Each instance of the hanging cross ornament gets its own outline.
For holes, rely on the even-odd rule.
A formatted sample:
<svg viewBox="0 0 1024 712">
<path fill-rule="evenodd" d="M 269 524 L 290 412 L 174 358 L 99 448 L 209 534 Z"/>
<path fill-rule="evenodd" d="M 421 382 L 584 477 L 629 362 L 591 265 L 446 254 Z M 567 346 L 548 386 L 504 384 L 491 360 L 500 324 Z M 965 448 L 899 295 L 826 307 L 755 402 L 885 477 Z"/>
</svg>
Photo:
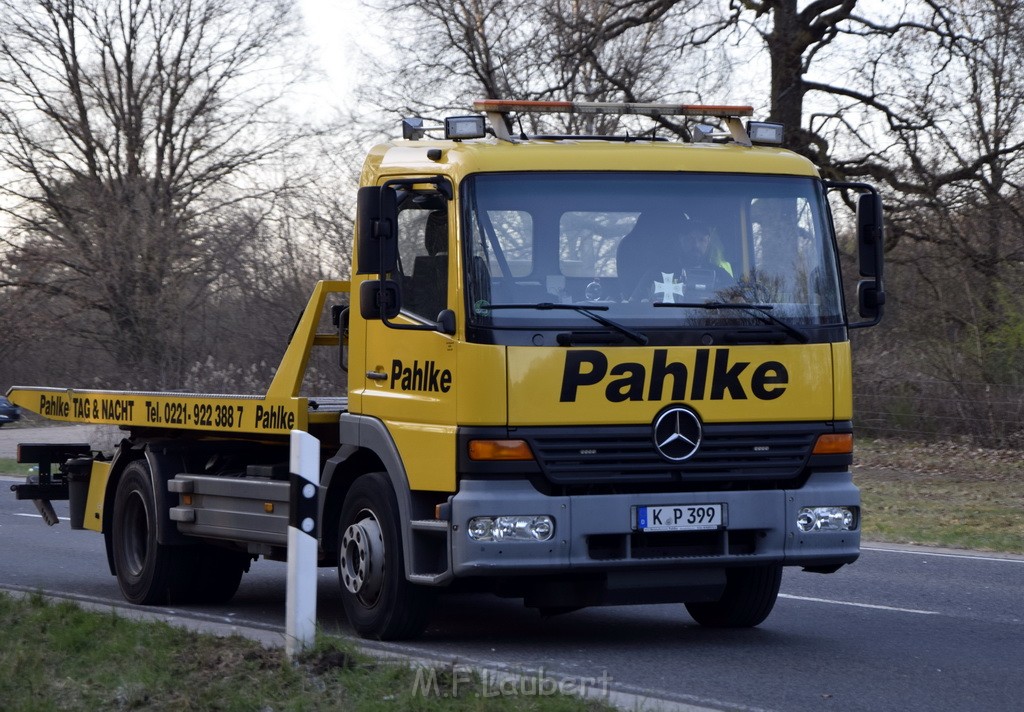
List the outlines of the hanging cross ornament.
<svg viewBox="0 0 1024 712">
<path fill-rule="evenodd" d="M 662 282 L 654 281 L 654 292 L 656 297 L 661 294 L 661 301 L 665 303 L 675 303 L 675 295 L 683 296 L 683 283 L 674 281 L 674 277 L 673 273 L 662 273 Z"/>
</svg>

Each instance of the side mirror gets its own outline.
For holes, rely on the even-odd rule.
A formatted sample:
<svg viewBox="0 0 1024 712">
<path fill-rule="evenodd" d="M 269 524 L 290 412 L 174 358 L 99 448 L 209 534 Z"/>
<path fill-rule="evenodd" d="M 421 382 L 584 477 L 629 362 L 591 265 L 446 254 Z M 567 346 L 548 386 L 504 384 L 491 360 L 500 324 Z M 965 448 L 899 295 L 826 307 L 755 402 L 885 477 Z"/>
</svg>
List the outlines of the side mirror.
<svg viewBox="0 0 1024 712">
<path fill-rule="evenodd" d="M 857 286 L 858 307 L 860 317 L 872 320 L 872 323 L 877 323 L 881 318 L 885 301 L 885 292 L 881 290 L 877 281 L 872 279 L 866 279 L 859 282 Z"/>
<path fill-rule="evenodd" d="M 400 311 L 400 290 L 398 282 L 391 280 L 367 280 L 360 285 L 359 296 L 361 318 L 368 320 L 388 320 L 397 317 Z"/>
<path fill-rule="evenodd" d="M 847 324 L 850 329 L 874 326 L 880 322 L 886 301 L 883 282 L 884 246 L 883 211 L 881 198 L 874 186 L 864 183 L 852 183 L 833 181 L 823 181 L 826 189 L 854 190 L 859 192 L 856 205 L 857 245 L 860 276 L 865 277 L 857 285 L 858 310 L 861 317 L 868 320 Z"/>
<path fill-rule="evenodd" d="M 872 192 L 859 195 L 856 214 L 859 263 L 859 269 L 861 277 L 869 277 L 880 278 L 882 274 L 884 242 L 882 200 L 877 193 Z"/>
<path fill-rule="evenodd" d="M 396 268 L 398 256 L 396 191 L 391 187 L 368 186 L 359 189 L 357 196 L 357 274 L 374 274 L 381 275 L 393 272 Z"/>
</svg>

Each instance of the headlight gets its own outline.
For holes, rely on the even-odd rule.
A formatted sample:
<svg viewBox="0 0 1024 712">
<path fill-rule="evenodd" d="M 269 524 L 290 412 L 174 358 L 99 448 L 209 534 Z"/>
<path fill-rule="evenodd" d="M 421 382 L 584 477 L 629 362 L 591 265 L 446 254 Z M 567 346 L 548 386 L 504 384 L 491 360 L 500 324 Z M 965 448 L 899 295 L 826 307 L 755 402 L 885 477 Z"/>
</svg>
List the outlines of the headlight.
<svg viewBox="0 0 1024 712">
<path fill-rule="evenodd" d="M 475 541 L 546 541 L 552 538 L 554 531 L 554 521 L 552 517 L 545 515 L 513 515 L 515 516 L 475 517 L 468 522 L 468 536 Z"/>
<path fill-rule="evenodd" d="M 797 526 L 802 532 L 821 531 L 843 531 L 855 529 L 856 523 L 855 508 L 846 507 L 833 507 L 805 507 L 799 511 L 797 519 Z"/>
</svg>

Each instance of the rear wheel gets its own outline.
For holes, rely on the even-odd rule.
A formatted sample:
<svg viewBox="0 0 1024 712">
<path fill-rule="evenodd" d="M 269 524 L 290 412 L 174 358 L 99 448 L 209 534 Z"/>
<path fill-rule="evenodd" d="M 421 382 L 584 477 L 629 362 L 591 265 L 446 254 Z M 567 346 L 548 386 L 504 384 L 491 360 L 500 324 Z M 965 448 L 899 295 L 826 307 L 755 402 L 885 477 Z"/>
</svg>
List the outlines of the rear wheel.
<svg viewBox="0 0 1024 712">
<path fill-rule="evenodd" d="M 192 571 L 192 581 L 188 596 L 191 602 L 207 604 L 224 604 L 231 600 L 237 591 L 244 573 L 248 570 L 251 558 L 248 554 L 211 544 L 203 544 L 194 549 L 194 565 Z"/>
<path fill-rule="evenodd" d="M 726 586 L 722 596 L 718 601 L 690 603 L 685 604 L 688 612 L 696 622 L 705 627 L 730 628 L 755 627 L 765 620 L 773 608 L 776 601 L 782 578 L 782 565 L 768 565 L 728 569 Z"/>
<path fill-rule="evenodd" d="M 112 550 L 116 575 L 123 595 L 128 602 L 144 605 L 159 605 L 183 600 L 189 592 L 193 549 L 189 547 L 161 545 L 156 542 L 157 521 L 155 500 L 149 468 L 144 460 L 136 460 L 126 467 L 116 489 L 112 519 Z"/>
<path fill-rule="evenodd" d="M 361 476 L 354 482 L 345 499 L 340 517 L 338 554 L 342 601 L 349 620 L 359 635 L 366 638 L 389 640 L 409 638 L 419 635 L 426 626 L 432 594 L 431 589 L 409 583 L 405 576 L 400 527 L 400 516 L 394 491 L 386 474 L 377 472 Z"/>
</svg>

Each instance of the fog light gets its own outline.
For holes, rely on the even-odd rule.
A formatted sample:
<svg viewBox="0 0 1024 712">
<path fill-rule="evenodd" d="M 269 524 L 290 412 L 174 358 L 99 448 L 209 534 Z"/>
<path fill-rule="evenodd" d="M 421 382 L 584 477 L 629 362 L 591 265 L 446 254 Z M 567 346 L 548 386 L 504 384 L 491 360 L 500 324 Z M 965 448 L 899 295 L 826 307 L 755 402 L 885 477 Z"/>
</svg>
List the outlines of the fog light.
<svg viewBox="0 0 1024 712">
<path fill-rule="evenodd" d="M 856 519 L 853 508 L 845 507 L 805 507 L 799 511 L 797 519 L 797 526 L 802 532 L 821 531 L 843 531 L 855 529 Z"/>
<path fill-rule="evenodd" d="M 471 540 L 478 541 L 547 541 L 554 535 L 554 521 L 552 517 L 545 515 L 517 515 L 515 516 L 475 517 L 470 520 L 468 526 L 468 533 Z"/>
</svg>

